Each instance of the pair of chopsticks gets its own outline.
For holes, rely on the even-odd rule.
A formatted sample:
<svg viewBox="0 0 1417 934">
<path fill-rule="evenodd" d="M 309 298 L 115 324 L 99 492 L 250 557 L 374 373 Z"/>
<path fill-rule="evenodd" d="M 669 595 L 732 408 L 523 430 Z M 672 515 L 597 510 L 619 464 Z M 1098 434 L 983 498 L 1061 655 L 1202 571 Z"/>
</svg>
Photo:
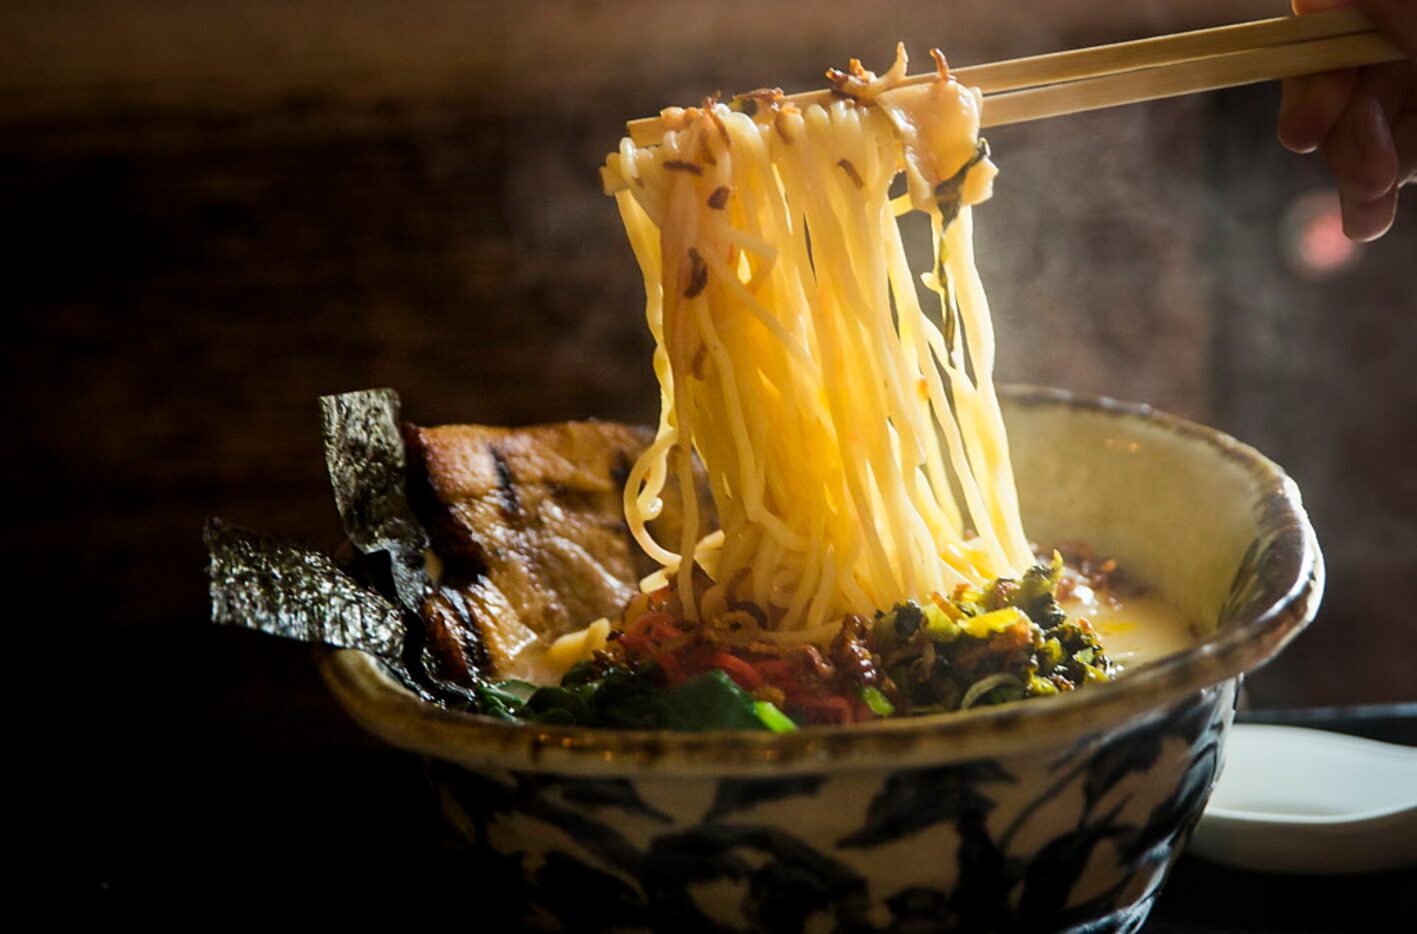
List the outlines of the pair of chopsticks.
<svg viewBox="0 0 1417 934">
<path fill-rule="evenodd" d="M 988 128 L 1132 103 L 1402 59 L 1406 53 L 1375 29 L 1373 23 L 1358 10 L 1347 9 L 1325 13 L 1270 19 L 956 69 L 951 73 L 962 85 L 979 87 L 985 96 L 981 125 Z M 637 145 L 653 145 L 662 139 L 665 127 L 660 116 L 629 121 L 626 130 Z M 800 107 L 831 100 L 831 92 L 825 89 L 787 96 Z M 934 71 L 904 78 L 904 84 L 926 83 L 936 78 Z"/>
</svg>

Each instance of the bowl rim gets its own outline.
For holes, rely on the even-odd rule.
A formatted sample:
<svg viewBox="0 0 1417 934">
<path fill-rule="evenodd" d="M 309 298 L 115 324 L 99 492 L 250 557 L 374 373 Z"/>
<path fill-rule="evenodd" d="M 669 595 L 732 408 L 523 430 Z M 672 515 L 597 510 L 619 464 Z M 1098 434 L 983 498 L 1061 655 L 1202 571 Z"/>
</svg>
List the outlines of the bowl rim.
<svg viewBox="0 0 1417 934">
<path fill-rule="evenodd" d="M 1145 422 L 1207 446 L 1250 473 L 1256 483 L 1257 533 L 1272 537 L 1267 561 L 1256 569 L 1261 589 L 1252 601 L 1194 647 L 1137 667 L 1116 681 L 1053 698 L 1042 704 L 1014 703 L 972 711 L 841 726 L 814 726 L 783 734 L 751 731 L 692 733 L 518 724 L 426 703 L 400 684 L 375 657 L 353 649 L 319 649 L 318 660 L 325 682 L 346 711 L 370 732 L 401 748 L 475 767 L 597 775 L 658 774 L 701 775 L 795 774 L 858 768 L 895 768 L 991 758 L 1031 748 L 1075 742 L 1124 723 L 1160 717 L 1175 702 L 1246 673 L 1269 661 L 1314 617 L 1324 587 L 1324 561 L 1296 484 L 1272 460 L 1227 434 L 1141 404 L 1035 386 L 1000 386 L 1000 395 L 1014 406 L 1072 409 Z"/>
</svg>

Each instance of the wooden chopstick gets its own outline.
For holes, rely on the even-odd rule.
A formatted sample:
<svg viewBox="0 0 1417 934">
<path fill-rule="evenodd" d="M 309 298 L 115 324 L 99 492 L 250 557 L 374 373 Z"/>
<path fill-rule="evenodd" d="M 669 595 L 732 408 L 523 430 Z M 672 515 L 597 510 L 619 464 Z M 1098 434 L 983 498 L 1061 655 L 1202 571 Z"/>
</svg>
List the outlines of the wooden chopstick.
<svg viewBox="0 0 1417 934">
<path fill-rule="evenodd" d="M 1172 64 L 1231 53 L 1372 31 L 1375 25 L 1358 9 L 1343 9 L 1314 15 L 1281 17 L 1203 29 L 964 68 L 954 72 L 959 82 L 979 88 L 985 95 Z M 926 73 L 906 80 L 927 81 L 935 76 Z"/>
<path fill-rule="evenodd" d="M 1405 52 L 1380 33 L 1367 32 L 1237 52 L 1166 65 L 986 96 L 981 116 L 982 127 L 992 127 L 1182 95 L 1352 67 L 1405 59 Z"/>
<path fill-rule="evenodd" d="M 1355 8 L 1317 14 L 1276 18 L 955 69 L 951 73 L 964 85 L 978 87 L 987 96 L 982 123 L 992 126 L 1175 95 L 1403 58 L 1402 51 L 1378 37 L 1370 20 Z M 665 124 L 658 116 L 628 121 L 626 130 L 637 145 L 654 145 L 662 139 Z M 831 100 L 831 90 L 823 89 L 787 96 L 800 107 Z M 905 77 L 903 85 L 924 83 L 936 78 L 933 72 Z M 1367 37 L 1361 41 L 1322 43 L 1348 37 Z M 1181 69 L 1173 78 L 1164 75 L 1174 69 Z M 1196 63 L 1214 61 L 1209 69 Z"/>
</svg>

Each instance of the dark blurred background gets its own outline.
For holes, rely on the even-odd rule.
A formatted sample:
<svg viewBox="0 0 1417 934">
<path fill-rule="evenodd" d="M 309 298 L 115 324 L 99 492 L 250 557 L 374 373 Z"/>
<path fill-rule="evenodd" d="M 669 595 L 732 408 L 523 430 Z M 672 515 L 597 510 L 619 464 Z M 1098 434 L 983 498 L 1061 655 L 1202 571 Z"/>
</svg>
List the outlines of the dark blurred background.
<svg viewBox="0 0 1417 934">
<path fill-rule="evenodd" d="M 452 2 L 448 0 L 144 0 L 56 3 L 11 1 L 0 7 L 0 263 L 10 311 L 3 365 L 14 510 L 3 561 L 50 604 L 33 630 L 64 643 L 98 699 L 95 735 L 112 766 L 95 858 L 106 880 L 138 878 L 125 845 L 196 781 L 280 799 L 281 771 L 314 755 L 355 760 L 374 747 L 326 698 L 305 648 L 208 626 L 201 524 L 211 514 L 332 547 L 340 539 L 319 449 L 316 396 L 368 386 L 396 386 L 413 421 L 515 424 L 586 416 L 652 422 L 656 407 L 637 269 L 594 171 L 628 119 L 720 89 L 819 87 L 821 70 L 854 54 L 883 69 L 901 37 L 919 62 L 937 44 L 959 65 L 1283 13 L 1284 0 L 956 2 Z M 994 201 L 979 213 L 979 254 L 1001 337 L 1000 377 L 1143 401 L 1233 432 L 1285 465 L 1301 485 L 1328 557 L 1329 591 L 1316 625 L 1248 686 L 1255 706 L 1343 705 L 1416 699 L 1411 582 L 1417 573 L 1417 193 L 1407 195 L 1391 236 L 1356 250 L 1341 239 L 1322 168 L 1273 142 L 1277 87 L 1262 86 L 994 130 L 989 135 L 1001 173 Z M 237 840 L 252 832 L 231 816 L 219 828 Z"/>
</svg>

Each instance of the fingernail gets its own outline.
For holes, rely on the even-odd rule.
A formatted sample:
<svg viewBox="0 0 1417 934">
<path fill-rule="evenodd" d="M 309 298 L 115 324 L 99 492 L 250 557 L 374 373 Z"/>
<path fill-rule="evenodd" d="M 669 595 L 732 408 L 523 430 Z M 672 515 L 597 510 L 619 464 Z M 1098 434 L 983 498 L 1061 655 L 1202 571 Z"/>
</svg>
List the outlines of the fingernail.
<svg viewBox="0 0 1417 934">
<path fill-rule="evenodd" d="M 1316 149 L 1319 141 L 1309 138 L 1305 133 L 1305 129 L 1300 118 L 1312 92 L 1313 82 L 1305 77 L 1291 78 L 1284 82 L 1277 122 L 1277 134 L 1282 145 L 1294 152 L 1302 154 L 1310 153 Z"/>
<path fill-rule="evenodd" d="M 1378 239 L 1390 229 L 1394 221 L 1396 202 L 1395 194 L 1390 194 L 1371 202 L 1361 203 L 1340 194 L 1344 236 L 1355 242 L 1367 242 Z"/>
</svg>

